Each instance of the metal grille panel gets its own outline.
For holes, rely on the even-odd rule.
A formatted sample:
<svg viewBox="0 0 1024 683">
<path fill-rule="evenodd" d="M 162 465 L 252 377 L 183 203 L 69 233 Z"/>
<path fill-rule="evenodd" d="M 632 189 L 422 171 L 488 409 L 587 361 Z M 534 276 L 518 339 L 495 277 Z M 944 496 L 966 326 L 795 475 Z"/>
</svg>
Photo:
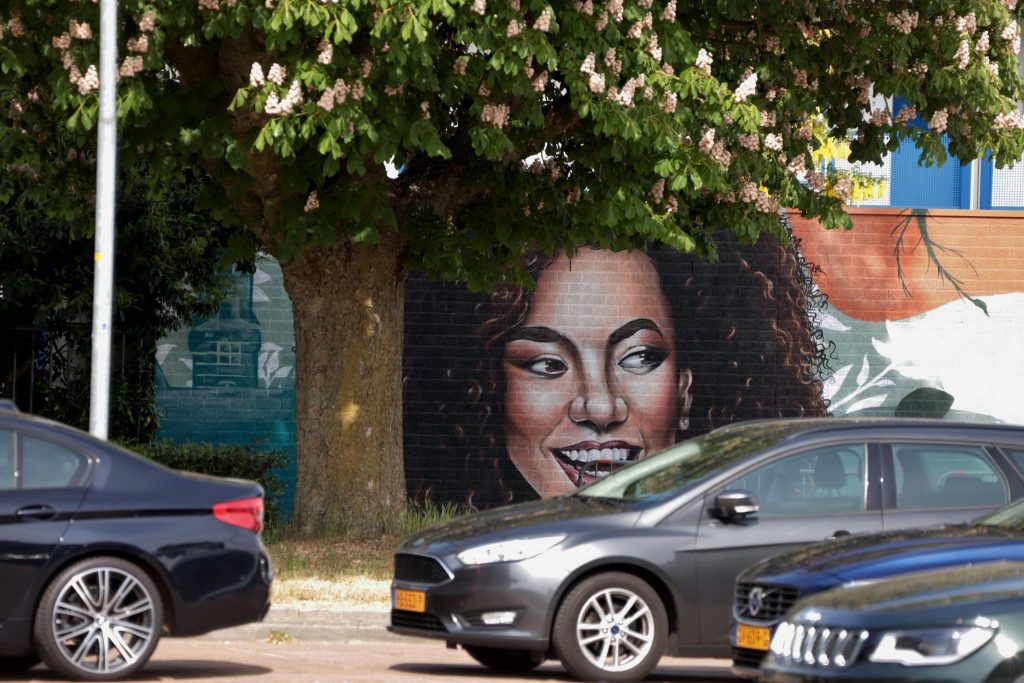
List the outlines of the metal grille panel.
<svg viewBox="0 0 1024 683">
<path fill-rule="evenodd" d="M 733 607 L 734 615 L 746 621 L 770 624 L 777 622 L 796 601 L 799 592 L 795 589 L 785 586 L 749 583 L 738 583 L 735 590 Z"/>
<path fill-rule="evenodd" d="M 433 558 L 416 555 L 399 553 L 394 556 L 394 577 L 396 581 L 401 581 L 424 584 L 439 584 L 447 581 L 452 577 L 439 561 Z"/>
<path fill-rule="evenodd" d="M 778 626 L 772 642 L 771 659 L 806 666 L 836 668 L 845 668 L 855 661 L 869 635 L 868 631 L 860 630 L 850 631 L 840 628 L 832 629 L 826 626 L 784 622 Z"/>
<path fill-rule="evenodd" d="M 399 610 L 392 610 L 391 615 L 391 625 L 395 627 L 433 632 L 446 632 L 447 630 L 441 621 L 435 615 Z"/>
</svg>

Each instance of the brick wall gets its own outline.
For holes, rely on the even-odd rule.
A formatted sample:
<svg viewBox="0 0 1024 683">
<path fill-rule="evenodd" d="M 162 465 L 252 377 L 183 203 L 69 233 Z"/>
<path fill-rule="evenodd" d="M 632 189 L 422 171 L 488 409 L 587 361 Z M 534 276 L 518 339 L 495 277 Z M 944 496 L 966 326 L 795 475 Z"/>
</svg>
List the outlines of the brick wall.
<svg viewBox="0 0 1024 683">
<path fill-rule="evenodd" d="M 412 277 L 406 287 L 404 365 L 404 456 L 410 495 L 419 500 L 468 502 L 479 507 L 570 490 L 580 473 L 572 458 L 593 446 L 614 458 L 632 458 L 734 420 L 781 415 L 923 415 L 952 419 L 1024 423 L 1024 403 L 1017 398 L 1024 375 L 1024 356 L 1018 352 L 1024 327 L 1024 213 L 941 210 L 923 217 L 889 209 L 852 209 L 853 231 L 825 232 L 817 224 L 790 216 L 799 252 L 769 240 L 746 247 L 723 235 L 716 265 L 664 251 L 615 255 L 584 248 L 570 261 L 538 259 L 533 266 L 542 283 L 533 294 L 509 288 L 485 295 Z M 258 436 L 294 455 L 294 359 L 290 308 L 276 264 L 268 258 L 253 281 L 252 313 L 262 337 L 256 385 L 192 388 L 188 329 L 161 344 L 158 399 L 165 436 L 244 444 Z M 230 326 L 214 327 L 214 339 Z"/>
</svg>

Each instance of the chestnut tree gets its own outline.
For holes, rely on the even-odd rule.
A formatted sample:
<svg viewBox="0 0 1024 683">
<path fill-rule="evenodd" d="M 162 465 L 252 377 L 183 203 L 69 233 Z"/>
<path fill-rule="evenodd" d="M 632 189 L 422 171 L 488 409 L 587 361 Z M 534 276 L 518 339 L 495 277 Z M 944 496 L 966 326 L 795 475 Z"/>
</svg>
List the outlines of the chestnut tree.
<svg viewBox="0 0 1024 683">
<path fill-rule="evenodd" d="M 779 207 L 795 208 L 831 227 L 849 226 L 844 209 L 852 180 L 814 166 L 815 125 L 850 143 L 852 160 L 877 161 L 902 142 L 918 145 L 923 163 L 992 155 L 998 164 L 1014 163 L 1024 151 L 1019 66 L 1020 31 L 1015 0 L 777 0 L 770 2 L 639 0 L 120 0 L 119 163 L 166 175 L 197 167 L 214 180 L 216 216 L 236 228 L 236 254 L 261 248 L 280 259 L 294 309 L 297 350 L 298 529 L 373 532 L 405 502 L 402 468 L 401 390 L 403 281 L 411 269 L 480 289 L 502 280 L 524 280 L 523 249 L 570 249 L 587 242 L 618 250 L 655 242 L 714 257 L 713 232 L 724 227 L 751 241 L 763 233 L 780 235 Z M 5 173 L 31 178 L 30 188 L 16 195 L 0 180 L 0 200 L 41 202 L 56 213 L 90 212 L 95 131 L 97 112 L 98 6 L 97 0 L 7 0 L 0 9 L 0 162 Z M 907 105 L 892 112 L 894 95 Z"/>
</svg>

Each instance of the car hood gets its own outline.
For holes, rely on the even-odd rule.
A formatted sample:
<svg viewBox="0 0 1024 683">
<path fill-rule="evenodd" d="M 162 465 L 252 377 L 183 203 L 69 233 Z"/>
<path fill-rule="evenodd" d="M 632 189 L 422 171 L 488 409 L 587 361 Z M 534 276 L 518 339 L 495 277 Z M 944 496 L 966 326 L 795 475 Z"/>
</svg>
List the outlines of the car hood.
<svg viewBox="0 0 1024 683">
<path fill-rule="evenodd" d="M 999 561 L 923 572 L 916 572 L 873 583 L 835 589 L 807 597 L 797 604 L 798 619 L 813 612 L 854 611 L 866 614 L 899 612 L 899 619 L 916 620 L 921 617 L 928 624 L 928 613 L 935 614 L 948 611 L 953 615 L 970 616 L 1019 609 L 1024 601 L 1024 563 Z"/>
<path fill-rule="evenodd" d="M 924 529 L 905 530 L 853 536 L 811 545 L 770 558 L 746 570 L 737 580 L 743 582 L 791 585 L 804 592 L 803 588 L 813 586 L 815 590 L 838 583 L 875 580 L 893 575 L 970 563 L 987 562 L 1004 559 L 1024 560 L 1024 533 L 1000 526 L 971 524 Z"/>
<path fill-rule="evenodd" d="M 629 504 L 614 500 L 585 497 L 565 497 L 523 503 L 465 515 L 423 531 L 409 538 L 398 547 L 399 552 L 422 552 L 443 553 L 514 537 L 535 536 L 584 530 L 588 527 L 597 527 L 609 525 L 632 526 L 639 516 L 639 510 Z"/>
</svg>

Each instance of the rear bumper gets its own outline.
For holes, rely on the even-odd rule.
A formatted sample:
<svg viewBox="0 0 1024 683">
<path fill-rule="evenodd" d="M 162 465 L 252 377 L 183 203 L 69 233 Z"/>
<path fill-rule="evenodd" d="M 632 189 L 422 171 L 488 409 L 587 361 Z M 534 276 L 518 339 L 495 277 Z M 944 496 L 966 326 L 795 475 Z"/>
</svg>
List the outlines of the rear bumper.
<svg viewBox="0 0 1024 683">
<path fill-rule="evenodd" d="M 272 581 L 269 558 L 261 551 L 252 571 L 241 581 L 217 591 L 207 591 L 200 600 L 179 602 L 176 608 L 173 628 L 171 635 L 175 637 L 199 635 L 211 631 L 263 620 L 270 608 L 270 592 Z"/>
</svg>

